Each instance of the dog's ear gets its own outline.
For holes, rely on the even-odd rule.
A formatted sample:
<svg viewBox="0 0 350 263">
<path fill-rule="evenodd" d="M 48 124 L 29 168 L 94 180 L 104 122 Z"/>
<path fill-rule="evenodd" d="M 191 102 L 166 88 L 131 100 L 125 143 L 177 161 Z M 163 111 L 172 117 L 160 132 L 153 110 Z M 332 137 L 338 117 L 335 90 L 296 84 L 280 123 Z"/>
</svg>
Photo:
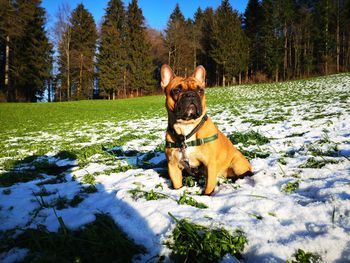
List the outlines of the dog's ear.
<svg viewBox="0 0 350 263">
<path fill-rule="evenodd" d="M 167 87 L 170 82 L 174 77 L 174 74 L 171 68 L 171 67 L 166 64 L 164 64 L 161 68 L 161 86 L 163 90 Z"/>
<path fill-rule="evenodd" d="M 205 68 L 201 65 L 199 66 L 195 69 L 195 70 L 193 74 L 193 77 L 197 79 L 199 82 L 200 80 L 201 85 L 205 86 L 203 85 L 205 85 L 206 72 Z"/>
</svg>

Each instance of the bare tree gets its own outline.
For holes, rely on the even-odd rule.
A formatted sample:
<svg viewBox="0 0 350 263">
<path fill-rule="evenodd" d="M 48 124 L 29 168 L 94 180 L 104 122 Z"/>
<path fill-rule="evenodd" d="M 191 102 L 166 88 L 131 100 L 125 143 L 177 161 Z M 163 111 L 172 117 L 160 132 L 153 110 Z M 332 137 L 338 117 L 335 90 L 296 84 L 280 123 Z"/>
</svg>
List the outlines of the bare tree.
<svg viewBox="0 0 350 263">
<path fill-rule="evenodd" d="M 68 101 L 71 96 L 71 81 L 70 77 L 71 71 L 70 67 L 71 63 L 70 59 L 71 57 L 70 50 L 71 52 L 71 25 L 70 23 L 71 9 L 68 3 L 62 3 L 59 7 L 56 16 L 57 20 L 54 27 L 55 37 L 56 35 L 55 45 L 59 52 L 63 52 L 63 54 L 60 54 L 62 60 L 63 58 L 65 62 L 61 67 L 61 71 L 62 70 L 66 71 L 60 73 L 65 75 L 66 87 L 66 96 Z M 62 82 L 61 85 L 62 87 Z"/>
</svg>

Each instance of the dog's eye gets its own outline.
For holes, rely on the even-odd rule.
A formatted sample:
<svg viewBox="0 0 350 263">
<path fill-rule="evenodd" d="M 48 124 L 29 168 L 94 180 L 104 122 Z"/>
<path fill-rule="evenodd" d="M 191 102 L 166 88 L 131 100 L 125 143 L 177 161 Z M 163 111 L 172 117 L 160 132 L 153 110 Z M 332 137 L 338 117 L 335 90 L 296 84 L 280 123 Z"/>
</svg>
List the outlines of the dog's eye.
<svg viewBox="0 0 350 263">
<path fill-rule="evenodd" d="M 182 91 L 182 87 L 180 86 L 181 87 L 177 87 L 172 90 L 173 95 L 177 95 Z"/>
<path fill-rule="evenodd" d="M 198 94 L 203 95 L 204 93 L 204 89 L 202 88 L 198 88 L 197 90 Z"/>
</svg>

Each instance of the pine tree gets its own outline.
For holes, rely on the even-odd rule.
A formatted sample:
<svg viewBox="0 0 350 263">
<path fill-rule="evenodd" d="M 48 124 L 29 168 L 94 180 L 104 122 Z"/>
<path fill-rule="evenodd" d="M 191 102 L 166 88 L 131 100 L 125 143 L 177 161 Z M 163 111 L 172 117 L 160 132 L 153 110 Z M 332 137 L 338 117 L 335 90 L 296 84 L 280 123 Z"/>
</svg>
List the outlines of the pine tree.
<svg viewBox="0 0 350 263">
<path fill-rule="evenodd" d="M 132 0 L 128 6 L 126 17 L 126 41 L 127 59 L 126 61 L 128 73 L 126 77 L 129 81 L 129 86 L 132 90 L 136 91 L 136 96 L 138 96 L 140 91 L 151 92 L 155 87 L 155 83 L 153 78 L 153 74 L 155 69 L 154 65 L 152 63 L 152 59 L 150 55 L 150 44 L 146 40 L 146 32 L 144 24 L 144 18 L 141 9 L 138 7 L 137 0 Z"/>
<path fill-rule="evenodd" d="M 120 91 L 125 88 L 124 77 L 126 68 L 125 66 L 126 52 L 124 44 L 125 30 L 125 11 L 122 2 L 119 0 L 109 0 L 101 30 L 101 36 L 98 59 L 98 75 L 100 95 L 109 99 L 115 99 L 115 94 L 119 95 Z"/>
<path fill-rule="evenodd" d="M 73 93 L 77 99 L 90 99 L 93 97 L 94 79 L 94 61 L 97 35 L 95 22 L 91 14 L 85 8 L 83 4 L 79 4 L 75 10 L 73 10 L 71 17 L 71 53 L 70 51 L 71 59 L 71 69 Z"/>
<path fill-rule="evenodd" d="M 45 11 L 41 6 L 41 0 L 26 1 L 22 0 L 12 1 L 6 1 L 6 3 L 2 0 L 0 6 L 6 8 L 2 11 L 2 16 L 0 20 L 0 39 L 5 50 L 1 62 L 4 71 L 3 88 L 3 92 L 7 94 L 7 101 L 36 101 L 42 98 L 46 86 L 47 80 L 50 76 L 51 62 L 51 52 L 52 46 L 49 42 L 44 27 L 45 15 Z"/>
<path fill-rule="evenodd" d="M 33 16 L 28 22 L 25 28 L 25 33 L 19 44 L 21 52 L 19 61 L 21 65 L 18 65 L 21 70 L 19 70 L 17 78 L 18 84 L 21 88 L 20 97 L 25 98 L 25 100 L 34 102 L 43 98 L 44 92 L 47 87 L 46 84 L 50 77 L 52 65 L 52 45 L 48 40 L 44 27 L 45 16 L 45 12 L 41 6 L 41 0 L 36 0 L 31 2 L 31 6 L 28 8 L 32 8 Z"/>
<path fill-rule="evenodd" d="M 262 70 L 261 65 L 262 65 L 261 46 L 261 37 L 262 15 L 262 8 L 260 2 L 257 0 L 249 0 L 244 14 L 244 24 L 245 32 L 247 36 L 249 43 L 249 66 L 251 73 L 251 75 L 255 75 L 257 72 Z"/>
<path fill-rule="evenodd" d="M 177 4 L 170 17 L 167 24 L 166 33 L 166 45 L 168 49 L 168 64 L 173 68 L 175 75 L 181 75 L 185 76 L 189 74 L 189 69 L 193 69 L 193 47 L 191 47 L 191 39 L 189 38 L 190 32 L 192 26 L 190 21 L 186 21 L 182 13 L 178 4 Z"/>
<path fill-rule="evenodd" d="M 264 66 L 264 70 L 267 75 L 271 78 L 275 79 L 275 82 L 279 80 L 280 69 L 283 61 L 283 46 L 282 29 L 280 21 L 278 15 L 278 9 L 276 4 L 277 0 L 262 0 L 263 14 L 262 22 L 263 20 L 263 25 L 261 29 L 262 45 L 262 49 Z"/>
<path fill-rule="evenodd" d="M 218 85 L 217 75 L 218 71 L 217 72 L 218 68 L 217 64 L 210 55 L 212 51 L 213 47 L 213 35 L 215 16 L 214 10 L 211 8 L 206 8 L 203 13 L 203 19 L 201 31 L 201 37 L 200 41 L 202 49 L 203 55 L 201 60 L 201 64 L 205 66 L 207 74 L 206 73 L 207 81 L 207 85 L 212 86 Z"/>
<path fill-rule="evenodd" d="M 203 31 L 202 31 L 204 19 L 204 15 L 202 10 L 201 9 L 199 7 L 194 15 L 194 19 L 192 27 L 192 32 L 190 32 L 191 39 L 193 51 L 193 69 L 194 69 L 199 65 L 203 64 L 204 57 L 202 44 L 201 40 Z"/>
<path fill-rule="evenodd" d="M 222 84 L 225 86 L 227 77 L 230 79 L 240 74 L 244 69 L 247 62 L 246 57 L 247 51 L 245 50 L 246 44 L 246 39 L 241 27 L 241 22 L 236 11 L 233 10 L 228 0 L 223 0 L 216 12 L 213 34 L 213 42 L 212 44 L 213 48 L 210 54 L 217 64 L 221 65 Z"/>
<path fill-rule="evenodd" d="M 332 63 L 333 56 L 331 55 L 335 54 L 336 44 L 336 39 L 335 35 L 336 29 L 335 21 L 336 23 L 335 11 L 335 7 L 332 0 L 321 0 L 316 6 L 315 15 L 314 13 L 315 28 L 314 37 L 316 50 L 319 51 L 313 55 L 315 56 L 319 67 L 318 71 L 324 74 L 329 74 Z"/>
</svg>

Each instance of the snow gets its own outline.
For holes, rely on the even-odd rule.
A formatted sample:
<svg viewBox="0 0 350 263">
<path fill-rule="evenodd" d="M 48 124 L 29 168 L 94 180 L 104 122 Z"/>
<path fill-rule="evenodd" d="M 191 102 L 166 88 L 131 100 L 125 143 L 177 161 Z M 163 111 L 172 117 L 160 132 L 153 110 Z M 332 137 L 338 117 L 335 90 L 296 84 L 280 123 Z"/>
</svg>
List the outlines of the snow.
<svg viewBox="0 0 350 263">
<path fill-rule="evenodd" d="M 167 261 L 171 251 L 162 244 L 168 239 L 176 223 L 168 216 L 169 212 L 179 219 L 186 218 L 193 222 L 212 227 L 223 227 L 232 231 L 238 228 L 244 231 L 249 241 L 244 252 L 244 262 L 286 262 L 298 248 L 321 255 L 324 262 L 350 262 L 350 110 L 338 99 L 338 93 L 350 93 L 350 77 L 346 75 L 339 76 L 305 82 L 290 82 L 286 94 L 299 93 L 298 99 L 281 105 L 269 104 L 262 98 L 268 94 L 272 98 L 278 95 L 275 90 L 271 92 L 257 91 L 238 95 L 255 101 L 255 105 L 247 105 L 240 109 L 241 115 L 237 116 L 223 105 L 216 105 L 209 109 L 209 114 L 224 133 L 229 134 L 235 131 L 244 132 L 254 130 L 269 138 L 270 142 L 261 146 L 251 145 L 245 149 L 252 151 L 262 151 L 271 154 L 266 158 L 256 158 L 251 161 L 255 172 L 254 176 L 238 180 L 233 184 L 219 184 L 212 196 L 197 195 L 201 190 L 201 186 L 187 187 L 177 190 L 172 189 L 170 179 L 160 176 L 156 169 L 135 168 L 122 172 L 104 173 L 113 165 L 94 162 L 99 157 L 91 158 L 91 162 L 82 168 L 76 167 L 65 173 L 66 182 L 41 186 L 36 185 L 40 180 L 17 184 L 3 189 L 11 189 L 10 195 L 0 191 L 0 230 L 34 227 L 40 224 L 46 225 L 49 231 L 57 231 L 59 227 L 58 217 L 62 217 L 67 227 L 74 229 L 93 221 L 96 213 L 108 213 L 128 236 L 146 248 L 147 252 L 137 261 L 144 262 L 158 255 L 164 255 Z M 90 134 L 92 144 L 107 142 L 117 132 L 120 136 L 134 130 L 141 134 L 156 130 L 155 134 L 160 140 L 136 139 L 129 141 L 121 147 L 115 147 L 110 150 L 136 150 L 141 155 L 155 149 L 163 140 L 167 123 L 166 119 L 157 117 L 152 119 L 117 123 L 107 121 L 99 126 L 105 128 L 105 138 L 101 139 L 95 128 L 88 125 L 78 133 L 83 136 Z M 81 181 L 85 174 L 100 173 L 95 177 L 97 192 L 84 195 L 84 200 L 76 207 L 70 207 L 56 211 L 56 216 L 52 208 L 42 208 L 33 194 L 44 188 L 53 194 L 42 198 L 49 203 L 60 197 L 73 198 L 82 189 Z M 327 150 L 336 143 L 339 156 L 335 157 L 322 156 L 315 158 L 338 160 L 336 164 L 327 164 L 320 169 L 299 167 L 312 157 L 310 147 L 316 145 L 322 152 Z M 155 190 L 168 196 L 170 198 L 148 201 L 142 198 L 135 200 L 128 191 L 137 187 L 145 191 Z M 250 117 L 260 121 L 279 112 L 274 107 L 290 113 L 284 120 L 255 126 L 243 120 Z M 200 209 L 186 205 L 180 205 L 176 202 L 186 190 L 194 199 L 207 205 L 208 209 Z M 0 255 L 0 262 L 14 262 L 25 255 L 26 250 L 15 248 Z M 30 135 L 30 140 L 63 140 L 62 136 L 48 133 L 39 133 Z M 217 96 L 225 96 L 235 94 L 236 88 L 207 91 Z M 55 162 L 58 166 L 77 165 L 76 160 L 62 160 L 49 157 L 50 162 Z M 287 183 L 299 181 L 299 188 L 288 194 L 281 190 Z M 156 165 L 165 160 L 165 154 L 158 152 L 147 162 Z M 118 162 L 137 164 L 137 159 L 133 157 L 120 157 Z M 320 95 L 317 99 L 309 100 L 306 96 L 313 93 L 313 89 Z M 233 258 L 227 255 L 222 262 L 233 262 Z M 328 142 L 320 145 L 319 141 L 328 138 Z M 279 163 L 279 158 L 285 158 L 286 164 Z M 318 114 L 324 114 L 319 118 L 310 118 Z M 17 142 L 20 138 L 11 138 L 11 142 Z M 350 105 L 349 97 L 345 104 Z M 293 152 L 292 156 L 283 154 Z M 39 211 L 34 217 L 33 211 Z M 260 220 L 255 216 L 262 216 Z"/>
</svg>

